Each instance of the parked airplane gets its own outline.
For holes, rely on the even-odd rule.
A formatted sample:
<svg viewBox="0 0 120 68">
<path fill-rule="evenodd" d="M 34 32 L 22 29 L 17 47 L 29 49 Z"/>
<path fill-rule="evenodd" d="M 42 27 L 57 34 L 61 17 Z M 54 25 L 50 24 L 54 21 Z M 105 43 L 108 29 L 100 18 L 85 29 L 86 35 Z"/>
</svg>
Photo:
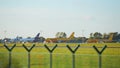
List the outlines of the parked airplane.
<svg viewBox="0 0 120 68">
<path fill-rule="evenodd" d="M 75 37 L 74 35 L 75 33 L 74 32 L 67 38 L 63 37 L 57 38 L 47 38 L 45 41 L 49 43 L 51 42 L 54 43 L 82 43 L 87 39 L 84 37 Z M 63 31 L 63 33 L 64 33 L 64 32 Z"/>
<path fill-rule="evenodd" d="M 40 39 L 39 35 L 41 34 L 39 33 L 33 38 L 26 38 L 18 37 L 18 35 L 15 39 L 11 39 L 10 42 L 38 42 Z"/>
</svg>

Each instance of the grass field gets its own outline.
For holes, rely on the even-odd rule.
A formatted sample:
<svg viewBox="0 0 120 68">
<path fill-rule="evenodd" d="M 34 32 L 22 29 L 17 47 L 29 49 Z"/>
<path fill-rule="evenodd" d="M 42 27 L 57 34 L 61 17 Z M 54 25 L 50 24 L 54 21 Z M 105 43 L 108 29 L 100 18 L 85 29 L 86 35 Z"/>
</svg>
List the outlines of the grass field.
<svg viewBox="0 0 120 68">
<path fill-rule="evenodd" d="M 109 48 L 106 48 L 102 55 L 102 68 L 120 68 L 120 64 L 119 66 L 120 60 L 120 43 L 100 43 L 102 44 L 97 43 L 93 44 L 95 43 L 90 44 L 84 43 L 86 44 L 80 44 L 80 48 L 77 51 L 75 55 L 76 56 L 75 60 L 76 60 L 75 62 L 76 68 L 98 68 L 98 55 L 97 53 L 92 46 L 94 45 L 98 47 L 103 47 L 105 45 L 109 46 L 107 47 Z M 64 43 L 59 43 L 57 48 L 54 50 L 53 55 L 53 68 L 72 68 L 72 55 L 71 53 L 66 46 L 67 45 L 71 46 L 74 50 L 74 46 L 75 46 L 79 45 L 75 43 L 68 43 L 70 44 Z M 49 56 L 50 56 L 48 51 L 44 46 L 44 44 L 40 43 L 36 43 L 36 46 L 32 49 L 31 54 L 31 68 L 50 68 L 50 61 Z M 22 46 L 22 44 L 18 43 L 15 45 L 20 47 L 15 47 L 12 52 L 12 68 L 28 68 L 27 63 L 28 65 L 27 59 L 28 61 L 27 51 Z M 9 54 L 8 50 L 4 47 L 0 47 L 0 68 L 8 68 L 6 67 L 8 64 L 8 60 Z M 54 43 L 49 43 L 45 45 L 52 46 L 57 45 Z M 29 46 L 33 45 L 31 44 L 33 43 L 27 43 L 24 45 Z M 10 44 L 7 46 L 11 46 L 14 44 Z M 3 44 L 0 44 L 0 46 L 3 46 Z M 101 50 L 101 48 L 98 49 Z"/>
</svg>

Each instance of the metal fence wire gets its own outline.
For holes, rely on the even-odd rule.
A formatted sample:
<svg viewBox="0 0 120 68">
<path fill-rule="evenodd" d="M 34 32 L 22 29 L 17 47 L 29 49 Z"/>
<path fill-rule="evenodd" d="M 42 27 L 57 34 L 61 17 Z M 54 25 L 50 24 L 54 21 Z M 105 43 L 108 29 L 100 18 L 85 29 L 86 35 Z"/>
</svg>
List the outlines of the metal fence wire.
<svg viewBox="0 0 120 68">
<path fill-rule="evenodd" d="M 83 46 L 78 45 L 74 47 L 75 46 L 68 46 L 70 45 L 62 46 L 58 46 L 57 44 L 53 46 L 43 45 L 45 46 L 36 46 L 36 44 L 31 45 L 33 46 L 28 46 L 24 44 L 23 45 L 18 47 L 15 43 L 13 46 L 9 46 L 6 44 L 3 45 L 5 46 L 0 47 L 0 68 L 120 68 L 120 47 L 108 47 L 107 45 L 101 46 L 103 47 L 98 47 L 94 45 L 92 47 L 88 46 L 85 47 Z"/>
</svg>

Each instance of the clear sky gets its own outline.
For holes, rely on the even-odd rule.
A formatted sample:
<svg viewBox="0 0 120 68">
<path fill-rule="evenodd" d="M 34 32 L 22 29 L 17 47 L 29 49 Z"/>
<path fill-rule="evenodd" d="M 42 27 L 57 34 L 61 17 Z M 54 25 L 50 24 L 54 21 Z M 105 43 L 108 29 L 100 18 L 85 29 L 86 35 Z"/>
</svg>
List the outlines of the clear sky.
<svg viewBox="0 0 120 68">
<path fill-rule="evenodd" d="M 41 36 L 46 37 L 54 37 L 57 32 L 66 32 L 69 37 L 70 33 L 75 32 L 75 36 L 84 36 L 88 37 L 91 32 L 99 32 L 104 33 L 115 32 L 119 32 L 120 34 L 120 0 L 0 0 L 0 38 L 9 37 L 9 38 L 13 38 L 17 36 L 21 36 L 26 37 L 30 36 L 33 37 L 39 32 L 41 33 Z"/>
</svg>

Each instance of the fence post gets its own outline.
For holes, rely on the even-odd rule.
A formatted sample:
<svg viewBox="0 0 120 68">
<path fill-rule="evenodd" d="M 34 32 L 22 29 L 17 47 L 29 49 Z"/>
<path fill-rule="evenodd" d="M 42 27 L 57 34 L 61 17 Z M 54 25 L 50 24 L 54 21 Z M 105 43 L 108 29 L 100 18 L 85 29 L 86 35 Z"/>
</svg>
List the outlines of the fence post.
<svg viewBox="0 0 120 68">
<path fill-rule="evenodd" d="M 103 52 L 107 47 L 107 45 L 104 46 L 101 50 L 100 52 L 97 47 L 94 45 L 93 48 L 95 49 L 99 56 L 99 61 L 98 65 L 99 63 L 99 68 L 102 68 L 102 56 L 101 56 Z"/>
<path fill-rule="evenodd" d="M 56 47 L 57 47 L 57 43 L 51 50 L 46 44 L 44 45 L 47 50 L 49 51 L 50 55 L 50 68 L 52 68 L 52 54 Z"/>
<path fill-rule="evenodd" d="M 31 63 L 30 58 L 30 53 L 33 48 L 34 46 L 35 48 L 35 44 L 33 44 L 30 48 L 26 46 L 23 44 L 23 46 L 26 50 L 28 53 L 28 68 L 30 68 L 30 61 Z"/>
<path fill-rule="evenodd" d="M 8 44 L 4 44 L 4 46 L 9 52 L 9 64 L 8 68 L 12 68 L 11 67 L 12 62 L 11 64 L 12 61 L 12 52 L 13 48 L 17 45 L 15 44 L 10 48 L 6 45 Z"/>
<path fill-rule="evenodd" d="M 72 68 L 75 68 L 75 54 L 77 50 L 80 46 L 79 44 L 73 51 L 72 49 L 68 44 L 67 47 L 71 52 L 72 54 Z"/>
</svg>

